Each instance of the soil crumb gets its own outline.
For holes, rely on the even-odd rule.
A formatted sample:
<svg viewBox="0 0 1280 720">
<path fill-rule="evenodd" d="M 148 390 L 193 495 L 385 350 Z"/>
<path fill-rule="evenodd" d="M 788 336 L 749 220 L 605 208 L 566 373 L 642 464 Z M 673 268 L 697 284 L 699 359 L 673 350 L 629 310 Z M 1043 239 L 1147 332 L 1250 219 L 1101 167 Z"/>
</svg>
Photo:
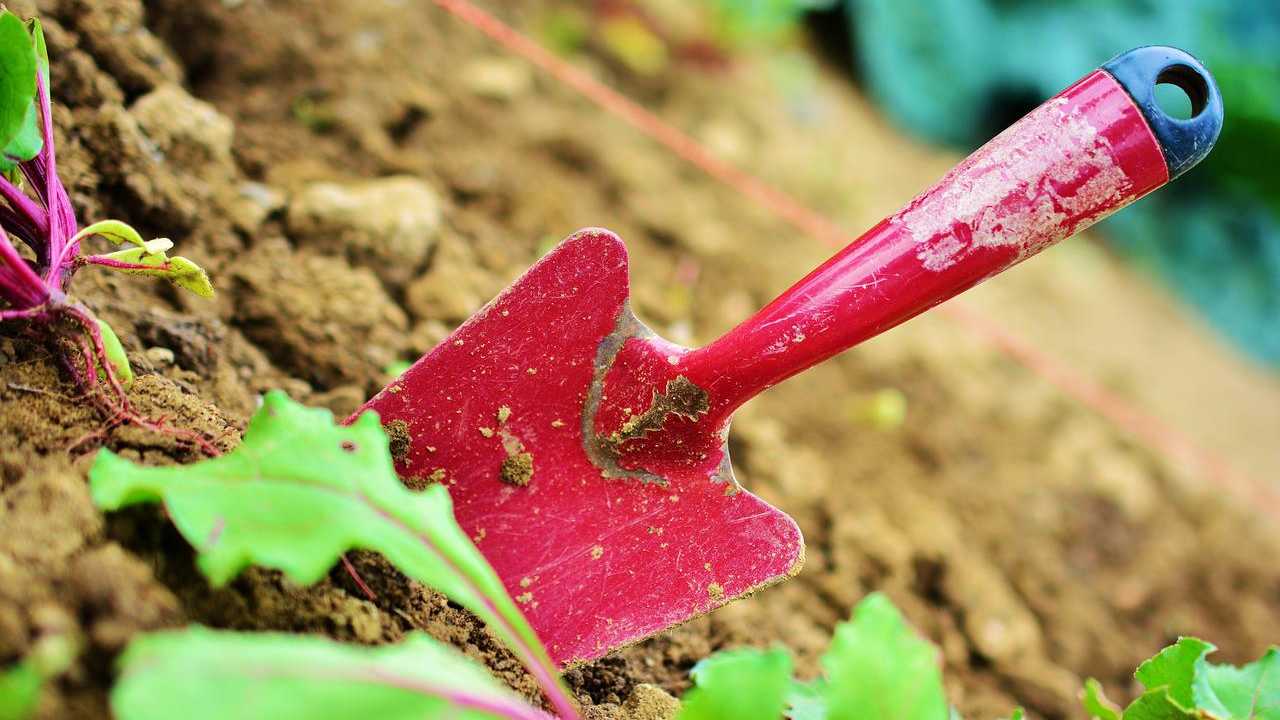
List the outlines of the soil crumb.
<svg viewBox="0 0 1280 720">
<path fill-rule="evenodd" d="M 534 471 L 532 454 L 528 452 L 521 452 L 509 456 L 503 461 L 500 473 L 503 481 L 514 486 L 524 487 L 529 484 L 533 476 Z"/>
<path fill-rule="evenodd" d="M 654 391 L 650 407 L 641 413 L 631 415 L 618 430 L 597 440 L 602 449 L 615 456 L 619 454 L 622 444 L 659 430 L 669 416 L 674 415 L 694 420 L 709 411 L 709 397 L 706 391 L 682 375 L 669 381 L 662 393 Z"/>
<path fill-rule="evenodd" d="M 397 461 L 403 461 L 408 455 L 412 440 L 407 423 L 403 420 L 396 419 L 383 426 L 389 438 L 389 446 L 392 457 Z"/>
</svg>

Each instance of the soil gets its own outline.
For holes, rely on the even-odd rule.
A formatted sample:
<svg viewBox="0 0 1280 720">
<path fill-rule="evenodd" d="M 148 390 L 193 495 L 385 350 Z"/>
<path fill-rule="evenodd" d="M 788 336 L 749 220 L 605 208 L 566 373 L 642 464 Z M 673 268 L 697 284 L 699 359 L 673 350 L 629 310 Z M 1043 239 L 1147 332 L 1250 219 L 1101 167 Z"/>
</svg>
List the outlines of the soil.
<svg viewBox="0 0 1280 720">
<path fill-rule="evenodd" d="M 60 170 L 81 219 L 124 218 L 208 268 L 220 295 L 210 304 L 165 285 L 87 271 L 75 279 L 74 292 L 117 329 L 139 376 L 130 394 L 140 409 L 234 448 L 261 392 L 274 387 L 345 416 L 388 379 L 386 366 L 428 350 L 538 256 L 549 242 L 582 226 L 607 225 L 629 241 L 636 312 L 669 340 L 704 343 L 752 312 L 830 251 L 682 162 L 428 3 L 246 0 L 26 0 L 8 6 L 42 13 L 51 57 Z M 1243 661 L 1280 638 L 1280 534 L 1273 521 L 1236 502 L 1174 460 L 1157 456 L 966 330 L 936 315 L 918 320 L 766 393 L 737 416 L 729 444 L 742 483 L 796 517 L 808 540 L 807 564 L 796 579 L 566 674 L 593 718 L 665 718 L 695 662 L 724 647 L 781 643 L 792 649 L 800 675 L 813 677 L 833 626 L 870 590 L 885 591 L 941 650 L 950 698 L 967 717 L 994 718 L 1020 703 L 1036 718 L 1082 717 L 1074 697 L 1084 677 L 1095 676 L 1123 698 L 1135 664 L 1182 633 L 1217 643 L 1225 660 Z M 209 588 L 161 510 L 150 506 L 104 516 L 89 501 L 84 477 L 94 449 L 104 446 L 148 464 L 191 462 L 196 453 L 174 441 L 129 427 L 106 428 L 44 347 L 12 326 L 0 328 L 0 662 L 16 660 L 44 633 L 82 636 L 86 651 L 42 699 L 39 718 L 105 718 L 114 657 L 136 632 L 197 622 L 219 627 L 319 633 L 354 643 L 384 643 L 421 628 L 486 663 L 520 693 L 536 698 L 536 686 L 498 642 L 465 611 L 407 580 L 376 555 L 355 552 L 350 559 L 377 596 L 371 601 L 340 568 L 314 587 L 295 587 L 273 571 L 250 570 L 222 589 Z M 592 48 L 577 59 L 603 79 L 644 100 L 727 158 L 796 191 L 849 227 L 866 227 L 890 212 L 955 160 L 902 138 L 831 68 L 810 63 L 788 84 L 778 85 L 767 58 L 749 56 L 733 69 L 641 77 Z M 1071 307 L 1081 273 L 1099 266 L 1127 280 L 1103 285 L 1111 306 L 1128 307 L 1130 278 L 1107 255 L 1049 252 L 1065 280 L 997 285 L 1013 305 L 1041 308 Z M 902 424 L 866 422 L 867 400 L 890 387 L 908 400 Z M 517 26 L 536 32 L 558 5 L 485 2 Z M 1260 379 L 1240 413 L 1265 418 L 1275 387 Z M 1039 330 L 1069 348 L 1089 336 L 1072 324 L 1047 322 Z M 1273 444 L 1276 427 L 1250 424 L 1233 434 L 1240 445 Z M 1233 361 L 1205 362 L 1199 350 L 1182 377 L 1226 375 Z M 381 189 L 413 200 L 420 212 L 405 219 L 377 200 Z M 1198 398 L 1215 417 L 1241 395 Z M 1183 315 L 1161 311 L 1158 323 L 1190 325 Z"/>
</svg>

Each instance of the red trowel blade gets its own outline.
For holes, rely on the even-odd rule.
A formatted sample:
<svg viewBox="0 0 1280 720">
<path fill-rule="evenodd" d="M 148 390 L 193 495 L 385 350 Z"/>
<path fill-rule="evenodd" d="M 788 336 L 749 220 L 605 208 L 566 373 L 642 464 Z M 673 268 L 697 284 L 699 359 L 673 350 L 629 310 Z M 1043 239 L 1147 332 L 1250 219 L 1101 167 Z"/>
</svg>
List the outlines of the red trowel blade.
<svg viewBox="0 0 1280 720">
<path fill-rule="evenodd" d="M 659 484 L 628 478 L 604 478 L 584 447 L 584 409 L 602 343 L 620 327 L 647 333 L 630 315 L 627 251 L 621 240 L 607 231 L 592 229 L 571 236 L 363 408 L 376 410 L 395 436 L 408 432 L 408 452 L 396 460 L 401 477 L 445 482 L 453 497 L 457 519 L 499 574 L 556 661 L 562 665 L 589 660 L 690 619 L 738 597 L 797 573 L 804 555 L 802 535 L 791 518 L 718 473 Z"/>
</svg>

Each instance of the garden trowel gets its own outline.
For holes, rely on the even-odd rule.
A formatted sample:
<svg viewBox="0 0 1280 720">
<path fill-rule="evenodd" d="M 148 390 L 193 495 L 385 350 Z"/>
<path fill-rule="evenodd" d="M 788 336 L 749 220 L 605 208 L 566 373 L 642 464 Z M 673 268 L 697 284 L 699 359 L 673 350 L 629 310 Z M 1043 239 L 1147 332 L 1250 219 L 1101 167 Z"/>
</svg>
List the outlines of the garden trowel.
<svg viewBox="0 0 1280 720">
<path fill-rule="evenodd" d="M 499 574 L 559 664 L 566 665 L 595 658 L 800 572 L 804 543 L 794 520 L 739 486 L 730 463 L 725 439 L 734 410 L 762 390 L 916 315 L 1114 212 L 1185 172 L 1207 154 L 1221 127 L 1223 105 L 1211 77 L 1195 58 L 1173 48 L 1145 47 L 1120 55 L 1046 102 L 968 157 L 932 187 L 860 237 L 748 320 L 704 348 L 689 349 L 655 336 L 629 310 L 628 261 L 623 241 L 606 230 L 587 228 L 570 236 L 362 408 L 378 411 L 390 435 L 398 471 L 407 482 L 443 482 L 452 494 L 457 519 Z M 1155 102 L 1156 83 L 1176 84 L 1191 98 L 1192 118 L 1174 119 Z"/>
</svg>

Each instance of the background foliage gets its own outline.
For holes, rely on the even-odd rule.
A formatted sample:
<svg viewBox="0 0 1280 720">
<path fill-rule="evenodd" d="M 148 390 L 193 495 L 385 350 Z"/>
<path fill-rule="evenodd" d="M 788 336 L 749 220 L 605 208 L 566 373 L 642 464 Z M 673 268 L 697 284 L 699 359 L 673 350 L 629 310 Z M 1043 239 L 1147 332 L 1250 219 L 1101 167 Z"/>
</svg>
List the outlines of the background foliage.
<svg viewBox="0 0 1280 720">
<path fill-rule="evenodd" d="M 1174 184 L 1113 218 L 1105 226 L 1109 240 L 1131 258 L 1163 277 L 1226 335 L 1265 363 L 1280 364 L 1280 238 L 1280 18 L 1280 4 L 1269 0 L 1183 0 L 1175 3 L 1144 0 L 922 0 L 907 3 L 894 0 L 708 0 L 735 27 L 767 33 L 817 7 L 841 5 L 854 52 L 853 63 L 865 86 L 889 115 L 912 132 L 963 150 L 972 149 L 1046 98 L 1125 49 L 1152 44 L 1176 45 L 1199 57 L 1215 75 L 1225 100 L 1226 120 L 1220 143 L 1204 164 Z"/>
</svg>

